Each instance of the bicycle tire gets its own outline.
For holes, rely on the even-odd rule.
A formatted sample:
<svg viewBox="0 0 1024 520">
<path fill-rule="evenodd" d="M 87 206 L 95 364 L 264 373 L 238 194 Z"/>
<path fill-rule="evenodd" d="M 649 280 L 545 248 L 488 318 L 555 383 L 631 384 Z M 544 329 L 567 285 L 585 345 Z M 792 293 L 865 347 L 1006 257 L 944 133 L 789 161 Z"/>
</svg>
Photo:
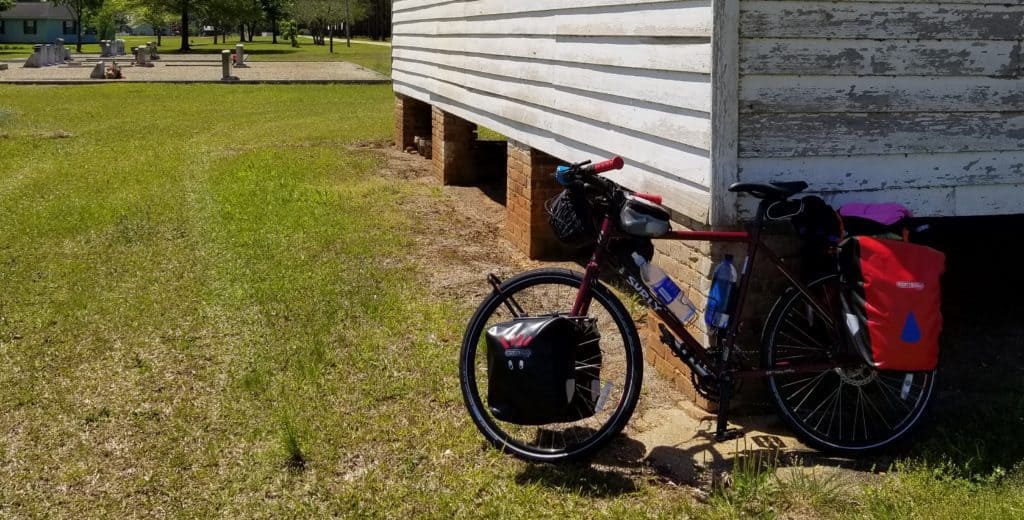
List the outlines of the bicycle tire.
<svg viewBox="0 0 1024 520">
<path fill-rule="evenodd" d="M 486 386 L 481 380 L 486 376 L 486 345 L 483 339 L 487 328 L 497 320 L 504 321 L 505 302 L 511 297 L 531 316 L 570 311 L 575 293 L 582 284 L 582 274 L 565 269 L 546 268 L 523 273 L 502 282 L 500 292 L 494 292 L 483 301 L 471 318 L 464 337 L 460 353 L 460 383 L 464 402 L 474 423 L 489 443 L 496 448 L 528 461 L 553 463 L 580 459 L 591 455 L 612 440 L 627 424 L 638 401 L 643 375 L 641 343 L 632 319 L 622 303 L 603 284 L 594 283 L 589 291 L 593 301 L 588 316 L 597 317 L 599 328 L 609 319 L 614 327 L 602 328 L 602 386 L 609 385 L 607 405 L 593 417 L 572 423 L 531 427 L 503 423 L 491 415 L 483 398 L 486 394 Z M 622 374 L 621 389 L 611 387 L 613 374 Z M 567 442 L 567 431 L 574 431 L 573 443 Z M 536 429 L 532 442 L 528 442 L 530 428 Z M 556 432 L 561 434 L 562 444 L 556 446 Z M 557 306 L 557 308 L 531 309 L 531 304 L 537 307 Z M 605 336 L 615 330 L 619 339 Z M 550 445 L 544 446 L 545 438 L 550 438 Z M 553 295 L 556 290 L 563 291 L 558 296 Z"/>
<path fill-rule="evenodd" d="M 933 396 L 936 372 L 908 372 L 878 371 L 865 362 L 862 366 L 850 368 L 831 368 L 816 374 L 790 374 L 767 376 L 768 387 L 780 416 L 804 443 L 819 450 L 849 455 L 857 455 L 878 451 L 892 446 L 903 440 L 919 425 Z M 783 360 L 789 361 L 802 356 L 809 361 L 829 359 L 828 352 L 841 350 L 829 336 L 824 320 L 813 318 L 818 313 L 807 303 L 807 297 L 792 287 L 777 300 L 766 321 L 762 337 L 763 367 L 778 368 Z M 826 306 L 836 305 L 839 287 L 839 276 L 832 274 L 813 281 L 806 286 L 812 294 L 824 295 Z"/>
</svg>

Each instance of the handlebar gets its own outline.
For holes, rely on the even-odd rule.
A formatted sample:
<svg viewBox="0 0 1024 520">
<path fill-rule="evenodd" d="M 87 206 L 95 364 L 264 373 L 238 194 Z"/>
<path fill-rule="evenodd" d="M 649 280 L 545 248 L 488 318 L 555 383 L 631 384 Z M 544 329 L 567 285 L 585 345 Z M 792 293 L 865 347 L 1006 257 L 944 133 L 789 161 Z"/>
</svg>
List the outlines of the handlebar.
<svg viewBox="0 0 1024 520">
<path fill-rule="evenodd" d="M 590 175 L 594 175 L 608 171 L 621 169 L 624 165 L 624 161 L 620 156 L 616 156 L 610 159 L 593 164 L 589 160 L 567 166 L 559 166 L 556 170 L 555 176 L 559 184 L 566 185 Z"/>
</svg>

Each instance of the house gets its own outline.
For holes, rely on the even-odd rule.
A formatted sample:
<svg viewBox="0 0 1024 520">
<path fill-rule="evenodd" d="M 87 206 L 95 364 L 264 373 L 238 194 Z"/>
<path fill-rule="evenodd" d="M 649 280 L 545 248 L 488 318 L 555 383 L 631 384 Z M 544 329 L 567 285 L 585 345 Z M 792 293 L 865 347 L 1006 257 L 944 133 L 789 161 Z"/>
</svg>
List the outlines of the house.
<svg viewBox="0 0 1024 520">
<path fill-rule="evenodd" d="M 52 2 L 16 2 L 12 8 L 5 11 L 0 11 L 0 43 L 53 43 L 58 38 L 62 38 L 69 43 L 75 43 L 77 39 L 76 22 L 71 10 L 64 6 L 57 5 Z M 83 43 L 91 43 L 96 41 L 96 35 L 83 35 Z"/>
<path fill-rule="evenodd" d="M 819 192 L 837 200 L 902 200 L 921 216 L 1024 213 L 1024 92 L 1021 88 L 1021 42 L 1024 37 L 1024 3 L 1020 0 L 995 4 L 980 0 L 954 3 L 725 0 L 652 1 L 558 0 L 536 2 L 396 0 L 394 6 L 394 89 L 398 96 L 427 104 L 466 121 L 487 126 L 524 145 L 567 162 L 622 154 L 630 166 L 616 177 L 629 187 L 666 193 L 669 206 L 698 224 L 730 224 L 750 207 L 725 190 L 731 182 L 803 179 Z"/>
<path fill-rule="evenodd" d="M 559 189 L 549 178 L 554 164 L 622 155 L 628 166 L 610 177 L 629 188 L 663 194 L 680 228 L 730 226 L 750 216 L 754 201 L 728 192 L 728 185 L 738 181 L 806 180 L 814 192 L 838 205 L 845 201 L 900 201 L 920 216 L 1024 214 L 1024 0 L 880 1 L 766 0 L 473 0 L 395 0 L 393 8 L 393 81 L 396 98 L 396 142 L 406 148 L 417 137 L 431 137 L 435 172 L 446 182 L 475 182 L 475 169 L 467 165 L 477 124 L 508 136 L 507 231 L 512 242 L 531 256 L 543 256 L 553 242 L 545 224 L 544 201 Z M 706 294 L 710 258 L 723 252 L 711 246 L 659 244 L 659 263 L 687 286 L 695 302 Z"/>
</svg>

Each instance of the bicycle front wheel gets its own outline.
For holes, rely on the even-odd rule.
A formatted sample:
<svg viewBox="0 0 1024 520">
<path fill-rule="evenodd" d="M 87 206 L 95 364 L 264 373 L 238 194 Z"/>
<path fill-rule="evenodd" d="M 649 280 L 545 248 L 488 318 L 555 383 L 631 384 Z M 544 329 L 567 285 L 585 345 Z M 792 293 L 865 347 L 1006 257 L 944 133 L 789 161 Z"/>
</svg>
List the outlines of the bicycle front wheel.
<svg viewBox="0 0 1024 520">
<path fill-rule="evenodd" d="M 464 401 L 475 425 L 492 445 L 525 460 L 537 462 L 558 462 L 588 456 L 606 444 L 625 427 L 637 403 L 642 379 L 643 363 L 639 337 L 630 315 L 618 299 L 602 284 L 594 284 L 589 292 L 592 300 L 587 316 L 595 319 L 600 337 L 600 381 L 601 395 L 594 416 L 574 422 L 527 426 L 500 421 L 491 413 L 486 401 L 488 382 L 486 332 L 492 325 L 513 319 L 509 305 L 517 306 L 525 316 L 568 315 L 583 279 L 580 273 L 562 269 L 540 269 L 515 276 L 502 283 L 500 294 L 494 291 L 479 307 L 471 319 L 463 340 L 460 357 L 460 378 Z"/>
<path fill-rule="evenodd" d="M 864 362 L 853 365 L 846 364 L 815 372 L 768 376 L 768 387 L 781 416 L 805 443 L 818 449 L 853 455 L 873 451 L 889 446 L 906 437 L 920 421 L 932 397 L 935 381 L 935 372 L 910 372 L 880 371 Z M 792 290 L 778 300 L 765 326 L 763 351 L 766 366 L 776 368 L 804 363 L 830 363 L 842 350 L 837 343 L 837 332 L 801 292 Z M 839 277 L 831 274 L 808 284 L 808 291 L 827 311 L 838 307 Z"/>
</svg>

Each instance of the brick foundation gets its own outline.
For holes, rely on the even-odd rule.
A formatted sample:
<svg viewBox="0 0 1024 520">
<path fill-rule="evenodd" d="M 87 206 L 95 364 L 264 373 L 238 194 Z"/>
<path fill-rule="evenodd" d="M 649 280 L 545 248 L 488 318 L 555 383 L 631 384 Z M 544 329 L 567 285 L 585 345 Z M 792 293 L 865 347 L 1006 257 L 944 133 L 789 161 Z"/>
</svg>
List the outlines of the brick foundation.
<svg viewBox="0 0 1024 520">
<path fill-rule="evenodd" d="M 506 207 L 507 211 L 506 229 L 507 237 L 516 247 L 533 259 L 540 258 L 563 257 L 571 252 L 555 237 L 548 221 L 548 217 L 544 206 L 546 201 L 558 194 L 564 188 L 555 181 L 553 174 L 557 166 L 565 162 L 523 144 L 510 140 L 508 142 Z"/>
<path fill-rule="evenodd" d="M 434 173 L 443 185 L 471 185 L 478 181 L 478 170 L 475 166 L 475 159 L 476 125 L 444 111 L 434 106 L 432 112 L 432 160 Z"/>
<path fill-rule="evenodd" d="M 395 141 L 396 147 L 403 151 L 415 147 L 415 141 L 417 137 L 426 139 L 431 137 L 431 106 L 421 101 L 399 94 L 395 94 Z"/>
</svg>

